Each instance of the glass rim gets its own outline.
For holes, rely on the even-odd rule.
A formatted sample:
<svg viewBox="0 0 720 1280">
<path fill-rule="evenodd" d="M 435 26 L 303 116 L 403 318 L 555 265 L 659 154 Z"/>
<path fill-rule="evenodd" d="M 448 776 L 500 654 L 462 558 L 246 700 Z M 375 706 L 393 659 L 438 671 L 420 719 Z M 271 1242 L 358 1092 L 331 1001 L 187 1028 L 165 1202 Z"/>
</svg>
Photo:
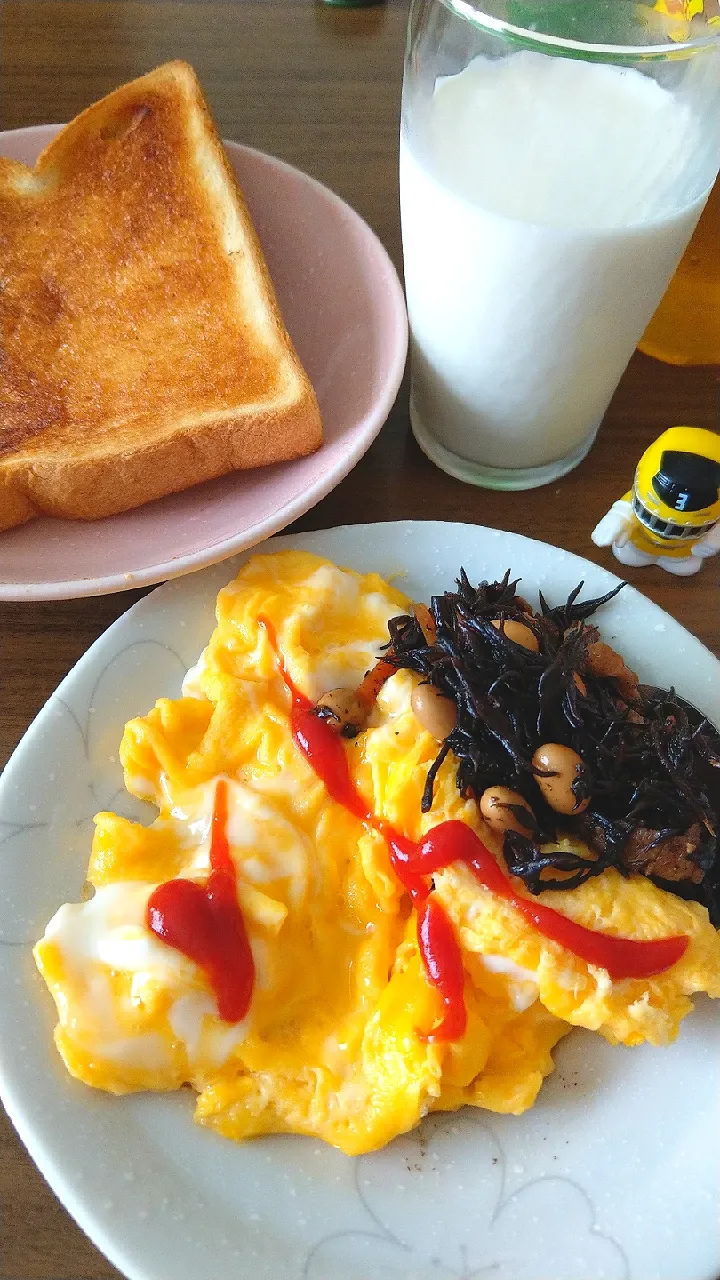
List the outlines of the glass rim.
<svg viewBox="0 0 720 1280">
<path fill-rule="evenodd" d="M 548 34 L 515 24 L 489 14 L 474 0 L 440 0 L 459 15 L 496 34 L 513 36 L 540 45 L 572 52 L 627 58 L 640 61 L 646 58 L 658 58 L 699 51 L 714 47 L 720 48 L 720 25 L 716 30 L 710 29 L 704 34 L 689 40 L 677 41 L 670 40 L 666 43 L 650 45 L 631 45 L 607 43 L 594 43 Z"/>
</svg>

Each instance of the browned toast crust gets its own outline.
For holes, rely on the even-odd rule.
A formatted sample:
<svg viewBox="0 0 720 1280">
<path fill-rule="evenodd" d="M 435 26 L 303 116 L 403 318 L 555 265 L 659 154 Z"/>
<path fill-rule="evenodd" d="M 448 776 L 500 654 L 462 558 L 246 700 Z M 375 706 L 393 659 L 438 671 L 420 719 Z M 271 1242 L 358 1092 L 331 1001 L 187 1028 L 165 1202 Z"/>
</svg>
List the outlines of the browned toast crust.
<svg viewBox="0 0 720 1280">
<path fill-rule="evenodd" d="M 90 520 L 112 514 L 226 472 L 305 455 L 320 446 L 322 433 L 316 397 L 284 327 L 262 253 L 246 207 L 191 67 L 173 62 L 120 89 L 79 116 L 55 138 L 32 169 L 0 159 L 0 529 L 42 512 Z"/>
</svg>

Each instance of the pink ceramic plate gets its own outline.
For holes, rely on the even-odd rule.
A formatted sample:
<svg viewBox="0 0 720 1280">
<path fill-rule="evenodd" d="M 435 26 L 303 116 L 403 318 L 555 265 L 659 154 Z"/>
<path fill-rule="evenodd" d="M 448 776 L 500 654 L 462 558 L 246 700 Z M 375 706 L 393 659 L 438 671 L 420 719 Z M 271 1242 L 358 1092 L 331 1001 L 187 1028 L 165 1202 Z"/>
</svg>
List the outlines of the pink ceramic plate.
<svg viewBox="0 0 720 1280">
<path fill-rule="evenodd" d="M 0 535 L 0 599 L 57 599 L 107 593 L 150 584 L 217 562 L 272 535 L 312 507 L 347 474 L 367 450 L 385 421 L 401 382 L 407 347 L 407 323 L 403 294 L 395 269 L 374 233 L 352 209 L 324 186 L 291 166 L 255 150 L 228 141 L 227 152 L 243 187 L 280 301 L 285 322 L 318 396 L 324 422 L 325 443 L 313 457 L 224 477 L 123 514 L 90 524 L 42 518 Z M 0 133 L 0 154 L 32 164 L 60 126 L 44 126 Z"/>
</svg>

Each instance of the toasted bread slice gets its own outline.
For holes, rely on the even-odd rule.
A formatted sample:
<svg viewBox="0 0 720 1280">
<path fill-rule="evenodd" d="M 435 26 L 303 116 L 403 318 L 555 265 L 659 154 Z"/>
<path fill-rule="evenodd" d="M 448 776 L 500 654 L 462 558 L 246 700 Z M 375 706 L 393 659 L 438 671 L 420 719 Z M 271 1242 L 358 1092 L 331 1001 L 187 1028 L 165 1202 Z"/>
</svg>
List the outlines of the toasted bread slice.
<svg viewBox="0 0 720 1280">
<path fill-rule="evenodd" d="M 0 530 L 42 513 L 95 520 L 224 473 L 302 456 L 321 445 L 322 429 L 316 397 L 286 332 L 256 233 L 191 66 L 174 61 L 121 88 L 81 114 L 56 136 L 32 169 L 0 158 Z"/>
</svg>

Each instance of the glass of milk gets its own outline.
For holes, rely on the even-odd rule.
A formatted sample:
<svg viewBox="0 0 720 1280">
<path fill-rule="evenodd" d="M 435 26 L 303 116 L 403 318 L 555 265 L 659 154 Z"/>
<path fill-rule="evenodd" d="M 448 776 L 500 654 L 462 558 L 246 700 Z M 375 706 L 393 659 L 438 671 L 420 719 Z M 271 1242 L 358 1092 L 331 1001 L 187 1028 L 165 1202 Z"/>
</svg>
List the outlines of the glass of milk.
<svg viewBox="0 0 720 1280">
<path fill-rule="evenodd" d="M 442 469 L 470 483 L 501 489 L 525 489 L 548 483 L 575 467 L 588 452 L 615 388 L 687 245 L 720 167 L 720 28 L 703 14 L 691 17 L 681 0 L 660 0 L 656 6 L 608 0 L 412 0 L 403 91 L 400 155 L 400 189 L 406 290 L 411 329 L 411 417 L 414 434 L 425 453 Z"/>
</svg>

